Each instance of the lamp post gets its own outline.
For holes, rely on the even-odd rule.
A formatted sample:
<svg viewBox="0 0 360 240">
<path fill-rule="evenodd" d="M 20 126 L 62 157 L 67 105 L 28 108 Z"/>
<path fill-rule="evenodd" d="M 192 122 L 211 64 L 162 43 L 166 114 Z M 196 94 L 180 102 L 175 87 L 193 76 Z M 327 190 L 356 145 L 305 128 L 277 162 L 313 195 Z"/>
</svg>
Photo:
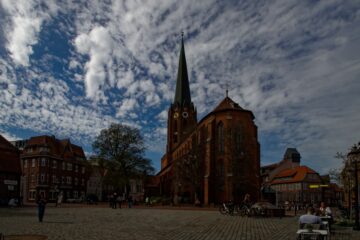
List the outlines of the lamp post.
<svg viewBox="0 0 360 240">
<path fill-rule="evenodd" d="M 358 181 L 358 161 L 360 157 L 360 143 L 358 146 L 354 145 L 349 153 L 348 152 L 348 157 L 350 161 L 351 167 L 354 163 L 354 168 L 355 174 L 354 172 L 355 178 L 355 205 L 354 203 L 355 211 L 355 223 L 353 229 L 354 230 L 360 230 L 359 217 L 359 199 L 358 194 L 359 196 Z"/>
</svg>

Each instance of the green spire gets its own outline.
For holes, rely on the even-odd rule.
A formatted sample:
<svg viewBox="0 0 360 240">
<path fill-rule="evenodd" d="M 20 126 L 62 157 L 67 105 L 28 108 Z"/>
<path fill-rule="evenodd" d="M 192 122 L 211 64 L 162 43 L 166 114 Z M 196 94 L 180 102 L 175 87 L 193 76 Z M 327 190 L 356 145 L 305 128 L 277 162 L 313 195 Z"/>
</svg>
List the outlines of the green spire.
<svg viewBox="0 0 360 240">
<path fill-rule="evenodd" d="M 190 93 L 189 82 L 188 77 L 186 60 L 185 53 L 183 37 L 183 31 L 181 35 L 182 36 L 181 43 L 181 47 L 179 61 L 178 72 L 175 95 L 174 104 L 179 103 L 182 107 L 185 103 L 190 104 L 191 102 L 191 98 Z"/>
</svg>

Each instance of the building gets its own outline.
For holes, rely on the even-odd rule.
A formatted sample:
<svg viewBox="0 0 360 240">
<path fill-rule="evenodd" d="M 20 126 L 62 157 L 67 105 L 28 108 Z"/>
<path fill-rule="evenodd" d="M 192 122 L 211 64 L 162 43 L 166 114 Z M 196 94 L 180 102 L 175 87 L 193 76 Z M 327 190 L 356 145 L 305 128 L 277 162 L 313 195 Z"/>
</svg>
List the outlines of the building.
<svg viewBox="0 0 360 240">
<path fill-rule="evenodd" d="M 306 166 L 297 166 L 297 167 L 289 169 L 284 170 L 277 174 L 270 183 L 271 188 L 276 191 L 277 201 L 278 204 L 282 204 L 286 201 L 307 204 L 305 203 L 317 204 L 323 200 L 323 192 L 320 186 L 323 185 L 322 179 L 318 173 L 312 169 Z"/>
<path fill-rule="evenodd" d="M 289 169 L 293 169 L 296 167 L 300 166 L 300 162 L 301 156 L 299 152 L 298 152 L 296 148 L 287 148 L 284 155 L 282 160 L 280 162 L 264 166 L 263 165 L 260 169 L 262 186 L 264 186 L 268 185 L 276 175 L 277 174 L 284 170 Z"/>
<path fill-rule="evenodd" d="M 15 146 L 18 150 L 23 151 L 26 146 L 27 142 L 27 140 L 17 140 L 15 141 L 10 141 L 11 144 Z"/>
<path fill-rule="evenodd" d="M 182 200 L 186 199 L 192 202 L 197 198 L 202 203 L 206 205 L 214 203 L 219 203 L 231 200 L 240 202 L 246 193 L 251 194 L 253 200 L 258 200 L 260 185 L 260 146 L 258 142 L 257 127 L 254 123 L 254 116 L 252 112 L 241 107 L 227 96 L 209 113 L 198 122 L 195 104 L 191 100 L 184 45 L 182 38 L 179 62 L 175 98 L 168 111 L 168 123 L 166 152 L 161 160 L 161 170 L 157 175 L 160 179 L 160 190 L 162 195 L 173 197 L 175 204 L 178 197 Z M 180 170 L 182 165 L 188 165 L 188 172 L 183 174 Z M 181 178 L 188 177 L 187 181 L 179 180 L 179 174 Z"/>
<path fill-rule="evenodd" d="M 85 197 L 87 176 L 86 171 L 86 159 L 82 147 L 72 144 L 69 139 L 60 140 L 55 138 L 54 136 L 37 136 L 29 139 L 21 156 L 24 176 L 24 199 L 28 201 L 34 201 L 39 193 L 50 201 L 54 201 L 56 199 L 58 192 L 63 192 L 64 199 Z"/>
<path fill-rule="evenodd" d="M 130 179 L 129 183 L 130 187 L 129 196 L 131 196 L 135 203 L 136 202 L 143 202 L 144 200 L 144 194 L 145 192 L 144 187 L 144 183 L 143 179 L 139 178 L 135 179 L 135 178 L 131 179 Z"/>
<path fill-rule="evenodd" d="M 9 142 L 2 136 L 0 134 L 0 205 L 7 205 L 10 198 L 16 198 L 20 197 L 20 180 L 21 174 L 20 155 L 19 151 Z"/>
<path fill-rule="evenodd" d="M 300 163 L 301 156 L 296 148 L 287 148 L 283 158 L 280 162 L 264 166 L 261 167 L 262 193 L 262 197 L 266 200 L 273 202 L 273 203 L 284 204 L 285 201 L 301 203 L 317 203 L 323 201 L 330 205 L 337 205 L 343 203 L 343 195 L 342 190 L 336 183 L 331 183 L 328 175 L 320 176 L 317 172 L 306 166 L 301 166 Z"/>
<path fill-rule="evenodd" d="M 87 182 L 86 193 L 87 197 L 89 195 L 96 195 L 99 200 L 103 200 L 103 196 L 106 196 L 110 193 L 105 193 L 105 195 L 102 194 L 104 194 L 104 190 L 103 183 L 104 175 L 101 168 L 97 166 L 93 165 L 92 165 L 90 170 L 89 177 Z"/>
</svg>

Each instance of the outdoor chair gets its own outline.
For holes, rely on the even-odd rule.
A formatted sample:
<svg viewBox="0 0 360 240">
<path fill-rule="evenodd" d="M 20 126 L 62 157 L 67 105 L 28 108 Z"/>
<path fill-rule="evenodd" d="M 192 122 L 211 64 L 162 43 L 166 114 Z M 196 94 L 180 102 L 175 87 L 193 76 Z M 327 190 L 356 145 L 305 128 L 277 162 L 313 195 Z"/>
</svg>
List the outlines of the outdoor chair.
<svg viewBox="0 0 360 240">
<path fill-rule="evenodd" d="M 321 234 L 314 232 L 306 232 L 299 234 L 298 239 L 299 240 L 321 240 L 322 238 Z"/>
</svg>

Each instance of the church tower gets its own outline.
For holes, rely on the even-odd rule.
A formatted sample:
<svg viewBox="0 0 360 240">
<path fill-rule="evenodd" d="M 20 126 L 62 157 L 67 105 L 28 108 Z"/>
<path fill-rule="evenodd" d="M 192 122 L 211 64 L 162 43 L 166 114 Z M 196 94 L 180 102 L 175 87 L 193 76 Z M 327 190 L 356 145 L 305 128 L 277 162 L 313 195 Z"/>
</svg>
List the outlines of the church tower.
<svg viewBox="0 0 360 240">
<path fill-rule="evenodd" d="M 196 128 L 197 124 L 197 115 L 195 107 L 191 100 L 190 91 L 187 68 L 184 45 L 183 34 L 182 32 L 181 46 L 178 69 L 178 73 L 177 78 L 175 96 L 174 101 L 171 105 L 168 112 L 168 126 L 167 149 L 167 153 L 171 152 Z"/>
</svg>

